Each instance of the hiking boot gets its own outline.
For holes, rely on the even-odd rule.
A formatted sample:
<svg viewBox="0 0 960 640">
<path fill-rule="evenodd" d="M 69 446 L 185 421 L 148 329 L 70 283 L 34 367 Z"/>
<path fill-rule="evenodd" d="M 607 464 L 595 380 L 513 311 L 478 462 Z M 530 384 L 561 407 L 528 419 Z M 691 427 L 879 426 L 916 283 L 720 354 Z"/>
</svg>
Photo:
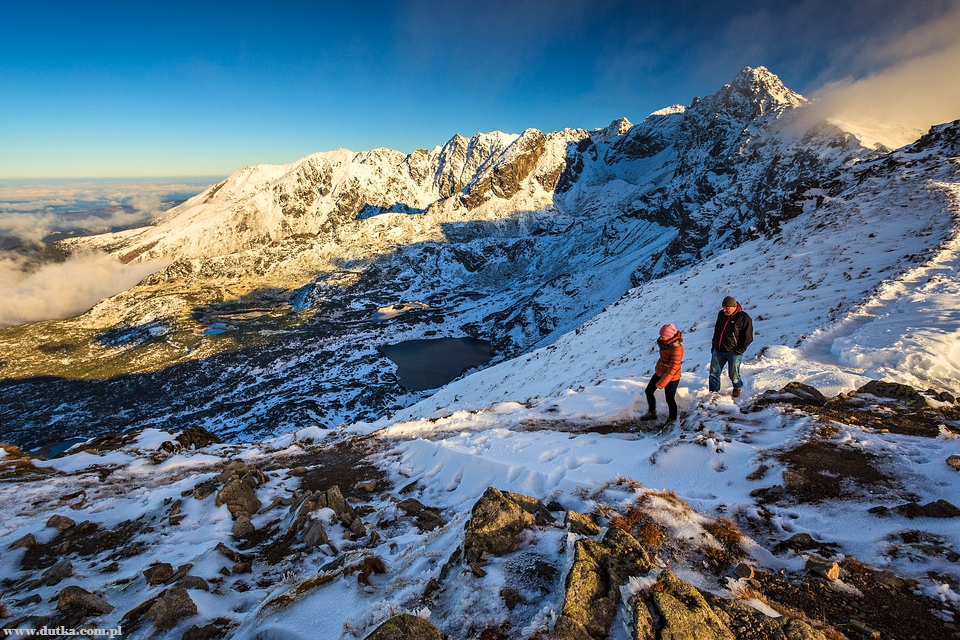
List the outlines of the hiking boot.
<svg viewBox="0 0 960 640">
<path fill-rule="evenodd" d="M 654 411 L 647 411 L 646 413 L 639 417 L 639 420 L 645 421 L 649 421 L 657 419 L 657 413 Z"/>
<path fill-rule="evenodd" d="M 732 391 L 732 398 L 736 398 L 740 396 L 742 391 L 742 388 L 735 387 Z"/>
</svg>

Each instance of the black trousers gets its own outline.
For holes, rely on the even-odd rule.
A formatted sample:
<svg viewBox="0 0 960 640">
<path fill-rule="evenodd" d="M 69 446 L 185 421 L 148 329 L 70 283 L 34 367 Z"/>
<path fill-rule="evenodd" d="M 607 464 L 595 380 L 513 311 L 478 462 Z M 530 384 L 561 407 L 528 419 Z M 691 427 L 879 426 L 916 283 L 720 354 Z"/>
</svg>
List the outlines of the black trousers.
<svg viewBox="0 0 960 640">
<path fill-rule="evenodd" d="M 678 415 L 678 409 L 675 398 L 677 389 L 679 384 L 679 379 L 668 383 L 664 388 L 666 397 L 666 401 L 669 411 L 669 419 L 677 419 Z M 656 412 L 656 402 L 655 397 L 656 385 L 662 378 L 658 375 L 654 374 L 651 379 L 646 388 L 645 393 L 648 404 L 648 412 Z"/>
</svg>

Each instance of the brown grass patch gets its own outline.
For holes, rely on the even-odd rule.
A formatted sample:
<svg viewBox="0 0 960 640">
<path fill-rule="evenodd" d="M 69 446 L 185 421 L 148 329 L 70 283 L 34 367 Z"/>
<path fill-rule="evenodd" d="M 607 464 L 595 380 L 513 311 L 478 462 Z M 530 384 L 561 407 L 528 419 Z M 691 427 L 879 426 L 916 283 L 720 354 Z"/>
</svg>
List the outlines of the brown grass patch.
<svg viewBox="0 0 960 640">
<path fill-rule="evenodd" d="M 724 517 L 718 517 L 713 522 L 705 524 L 704 528 L 726 548 L 737 547 L 743 539 L 744 535 L 735 523 L 731 519 Z"/>
</svg>

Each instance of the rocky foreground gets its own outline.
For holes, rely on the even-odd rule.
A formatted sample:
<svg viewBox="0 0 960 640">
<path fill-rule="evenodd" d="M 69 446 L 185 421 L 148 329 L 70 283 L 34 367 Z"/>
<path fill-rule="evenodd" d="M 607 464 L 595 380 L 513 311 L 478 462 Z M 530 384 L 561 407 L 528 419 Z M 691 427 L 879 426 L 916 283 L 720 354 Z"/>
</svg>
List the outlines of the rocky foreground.
<svg viewBox="0 0 960 640">
<path fill-rule="evenodd" d="M 201 428 L 138 431 L 96 438 L 49 462 L 6 444 L 0 457 L 0 495 L 8 515 L 0 531 L 0 621 L 3 629 L 122 630 L 124 637 L 193 639 L 335 637 L 385 640 L 443 638 L 509 639 L 691 638 L 720 639 L 959 638 L 960 549 L 929 526 L 951 518 L 960 524 L 960 508 L 945 499 L 926 503 L 911 498 L 909 474 L 895 474 L 882 456 L 856 446 L 840 433 L 877 433 L 917 441 L 955 440 L 960 432 L 960 407 L 950 392 L 920 393 L 902 385 L 877 382 L 830 399 L 800 382 L 755 396 L 717 430 L 709 401 L 701 403 L 672 434 L 641 433 L 635 421 L 526 424 L 528 430 L 562 430 L 608 438 L 659 438 L 658 456 L 684 446 L 723 448 L 725 443 L 747 439 L 743 427 L 760 414 L 810 425 L 804 440 L 768 449 L 751 459 L 752 504 L 728 505 L 725 513 L 703 513 L 668 488 L 655 490 L 623 475 L 572 494 L 523 495 L 489 486 L 467 513 L 424 504 L 430 477 L 405 478 L 391 451 L 401 437 L 385 431 L 304 430 L 258 445 L 230 445 Z M 896 535 L 885 540 L 886 568 L 849 556 L 840 543 L 792 531 L 779 514 L 804 505 L 856 510 L 866 532 L 873 522 L 897 522 Z M 905 562 L 951 570 L 900 571 Z M 960 455 L 943 460 L 960 474 Z"/>
</svg>

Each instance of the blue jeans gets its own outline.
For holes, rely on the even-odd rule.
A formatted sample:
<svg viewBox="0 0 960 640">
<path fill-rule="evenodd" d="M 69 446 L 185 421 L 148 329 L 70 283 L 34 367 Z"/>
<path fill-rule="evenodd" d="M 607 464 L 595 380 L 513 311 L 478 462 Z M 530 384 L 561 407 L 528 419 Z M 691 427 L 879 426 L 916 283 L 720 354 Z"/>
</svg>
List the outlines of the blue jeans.
<svg viewBox="0 0 960 640">
<path fill-rule="evenodd" d="M 741 388 L 743 384 L 740 374 L 740 368 L 743 358 L 742 354 L 712 350 L 712 354 L 709 373 L 709 392 L 719 391 L 721 387 L 720 377 L 724 367 L 727 366 L 729 377 L 735 388 Z"/>
</svg>

